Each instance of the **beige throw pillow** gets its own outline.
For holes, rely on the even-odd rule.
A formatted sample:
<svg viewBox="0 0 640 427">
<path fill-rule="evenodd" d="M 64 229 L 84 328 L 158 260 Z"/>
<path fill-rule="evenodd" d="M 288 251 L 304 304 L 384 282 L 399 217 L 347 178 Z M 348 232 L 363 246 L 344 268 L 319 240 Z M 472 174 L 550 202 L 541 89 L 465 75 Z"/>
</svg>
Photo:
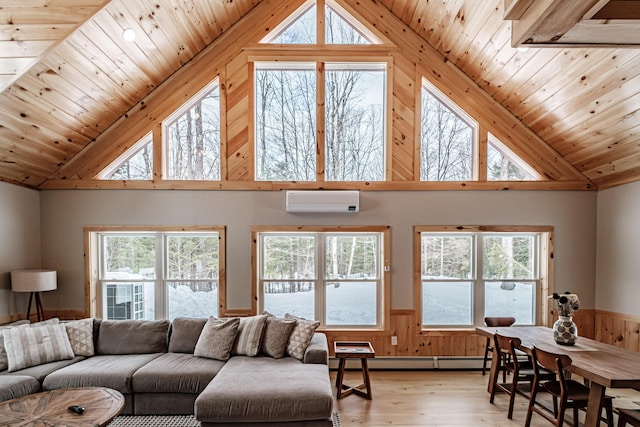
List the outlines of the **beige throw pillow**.
<svg viewBox="0 0 640 427">
<path fill-rule="evenodd" d="M 11 372 L 29 367 L 60 360 L 71 359 L 74 355 L 64 325 L 49 325 L 37 327 L 20 327 L 5 329 L 4 335 L 8 361 L 8 371 Z"/>
<path fill-rule="evenodd" d="M 240 318 L 240 320 L 237 337 L 231 354 L 235 355 L 256 356 L 259 351 L 265 326 L 267 319 L 267 315 L 259 315 Z"/>
<path fill-rule="evenodd" d="M 267 319 L 261 347 L 261 351 L 265 354 L 274 358 L 281 358 L 285 356 L 290 336 L 296 324 L 296 320 L 292 319 L 281 319 L 271 315 Z"/>
<path fill-rule="evenodd" d="M 207 321 L 199 337 L 194 350 L 194 356 L 225 361 L 229 359 L 237 333 L 240 322 L 240 318 L 232 318 L 225 320 L 218 319 L 212 316 Z"/>
<path fill-rule="evenodd" d="M 20 320 L 7 325 L 0 326 L 0 371 L 6 370 L 8 367 L 8 361 L 4 343 L 4 337 L 3 330 L 8 328 L 15 327 L 23 325 L 29 325 L 29 320 Z"/>
<path fill-rule="evenodd" d="M 87 318 L 85 319 L 71 321 L 64 324 L 73 352 L 77 356 L 94 356 L 93 325 L 93 318 Z"/>
<path fill-rule="evenodd" d="M 287 313 L 285 315 L 285 319 L 292 319 L 296 320 L 296 324 L 289 338 L 289 342 L 287 348 L 287 354 L 299 360 L 303 359 L 305 351 L 309 344 L 316 329 L 320 326 L 320 321 L 312 321 L 297 317 Z"/>
</svg>

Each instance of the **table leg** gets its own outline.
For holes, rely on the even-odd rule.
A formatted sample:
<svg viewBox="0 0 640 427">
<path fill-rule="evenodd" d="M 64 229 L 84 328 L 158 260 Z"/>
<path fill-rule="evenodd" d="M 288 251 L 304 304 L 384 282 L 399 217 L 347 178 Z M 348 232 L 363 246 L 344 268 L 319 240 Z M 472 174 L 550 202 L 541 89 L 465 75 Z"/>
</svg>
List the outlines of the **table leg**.
<svg viewBox="0 0 640 427">
<path fill-rule="evenodd" d="M 584 427 L 595 427 L 599 426 L 600 420 L 600 416 L 603 406 L 606 387 L 591 381 L 591 385 L 589 395 L 586 417 Z"/>
<path fill-rule="evenodd" d="M 500 359 L 498 353 L 495 351 L 493 351 L 489 376 L 489 380 L 487 390 L 491 394 L 493 391 L 494 385 L 497 381 L 497 378 L 499 374 Z"/>
<path fill-rule="evenodd" d="M 339 365 L 337 374 L 336 378 L 337 398 L 338 400 L 341 396 L 342 388 L 344 373 L 345 367 L 345 363 L 346 359 L 340 357 L 339 361 Z"/>
<path fill-rule="evenodd" d="M 372 396 L 370 379 L 369 375 L 367 359 L 366 358 L 362 358 L 361 360 L 362 364 L 363 378 L 367 393 L 366 397 L 370 400 L 372 399 Z"/>
</svg>

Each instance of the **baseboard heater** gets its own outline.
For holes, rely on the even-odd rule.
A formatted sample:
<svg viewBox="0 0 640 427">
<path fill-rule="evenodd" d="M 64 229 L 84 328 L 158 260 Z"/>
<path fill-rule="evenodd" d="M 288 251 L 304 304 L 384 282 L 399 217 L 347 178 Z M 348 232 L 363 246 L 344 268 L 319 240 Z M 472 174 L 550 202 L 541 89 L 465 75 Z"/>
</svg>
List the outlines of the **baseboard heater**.
<svg viewBox="0 0 640 427">
<path fill-rule="evenodd" d="M 378 357 L 367 359 L 369 369 L 392 370 L 435 370 L 439 369 L 446 370 L 477 370 L 482 369 L 483 357 L 454 357 L 448 356 L 408 357 L 398 356 L 396 357 Z M 361 363 L 359 359 L 346 359 L 346 369 L 360 369 Z M 330 358 L 329 363 L 330 369 L 338 369 L 338 358 Z"/>
</svg>

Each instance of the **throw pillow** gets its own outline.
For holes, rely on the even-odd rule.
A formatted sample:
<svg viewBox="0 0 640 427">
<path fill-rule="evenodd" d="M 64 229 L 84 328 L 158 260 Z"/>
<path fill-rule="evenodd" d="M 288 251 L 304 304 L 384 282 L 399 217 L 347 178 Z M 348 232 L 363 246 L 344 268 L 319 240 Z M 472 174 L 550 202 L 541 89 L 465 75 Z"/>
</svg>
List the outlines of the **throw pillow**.
<svg viewBox="0 0 640 427">
<path fill-rule="evenodd" d="M 321 322 L 308 320 L 294 316 L 288 313 L 285 314 L 285 319 L 292 319 L 296 320 L 296 324 L 290 336 L 287 348 L 287 354 L 299 360 L 303 359 L 305 351 L 309 344 L 316 330 L 319 326 Z"/>
<path fill-rule="evenodd" d="M 280 319 L 273 316 L 268 316 L 263 336 L 261 351 L 265 354 L 274 358 L 281 358 L 285 356 L 290 336 L 296 324 L 296 320 L 292 319 Z"/>
<path fill-rule="evenodd" d="M 212 316 L 207 321 L 199 337 L 194 350 L 194 356 L 225 361 L 229 359 L 231 352 L 237 333 L 240 322 L 240 318 L 232 318 L 225 320 L 218 319 Z"/>
<path fill-rule="evenodd" d="M 193 354 L 197 341 L 207 321 L 207 318 L 186 318 L 180 317 L 173 320 L 170 331 L 170 336 L 168 350 L 169 352 L 178 353 L 186 353 Z"/>
<path fill-rule="evenodd" d="M 8 371 L 11 372 L 33 366 L 55 361 L 74 358 L 74 355 L 64 325 L 47 325 L 38 327 L 19 327 L 6 329 L 4 332 L 5 342 L 8 360 Z"/>
<path fill-rule="evenodd" d="M 94 356 L 93 326 L 93 318 L 80 319 L 82 320 L 71 321 L 64 324 L 73 352 L 76 356 Z"/>
<path fill-rule="evenodd" d="M 0 371 L 6 370 L 8 367 L 8 362 L 7 355 L 4 344 L 4 339 L 3 330 L 12 327 L 23 325 L 28 325 L 30 320 L 20 320 L 6 325 L 0 326 Z"/>
<path fill-rule="evenodd" d="M 263 333 L 267 318 L 267 315 L 259 315 L 240 318 L 240 320 L 237 337 L 233 347 L 232 354 L 237 355 L 256 356 L 260 349 Z"/>
</svg>

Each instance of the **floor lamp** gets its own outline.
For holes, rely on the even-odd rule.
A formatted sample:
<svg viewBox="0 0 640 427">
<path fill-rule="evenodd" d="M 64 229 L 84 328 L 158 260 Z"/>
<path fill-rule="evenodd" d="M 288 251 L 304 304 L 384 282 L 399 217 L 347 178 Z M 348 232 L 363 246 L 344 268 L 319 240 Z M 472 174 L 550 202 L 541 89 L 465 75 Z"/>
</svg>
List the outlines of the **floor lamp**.
<svg viewBox="0 0 640 427">
<path fill-rule="evenodd" d="M 16 270 L 11 272 L 11 286 L 13 292 L 30 292 L 27 314 L 27 319 L 30 319 L 31 306 L 35 295 L 35 301 L 37 317 L 37 321 L 45 320 L 40 296 L 40 292 L 53 290 L 57 289 L 57 278 L 56 271 L 48 270 L 38 270 L 32 269 L 30 270 Z"/>
</svg>

